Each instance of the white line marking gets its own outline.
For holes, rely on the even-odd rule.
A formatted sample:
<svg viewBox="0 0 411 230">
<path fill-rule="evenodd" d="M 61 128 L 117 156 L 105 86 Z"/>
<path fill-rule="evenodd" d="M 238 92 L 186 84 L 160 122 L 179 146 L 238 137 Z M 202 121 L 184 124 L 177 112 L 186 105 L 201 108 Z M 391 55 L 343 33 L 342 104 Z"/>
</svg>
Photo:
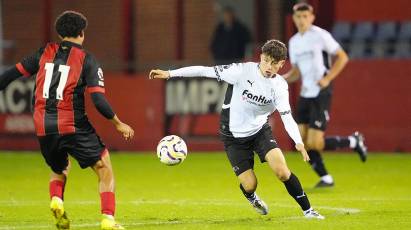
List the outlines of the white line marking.
<svg viewBox="0 0 411 230">
<path fill-rule="evenodd" d="M 191 200 L 174 200 L 162 199 L 160 200 L 140 200 L 117 202 L 119 204 L 132 204 L 137 206 L 144 205 L 160 205 L 165 204 L 183 206 L 199 206 L 203 205 L 208 206 L 246 206 L 250 205 L 246 201 L 242 202 L 230 200 L 216 200 L 210 199 L 197 201 Z M 127 222 L 123 225 L 126 226 L 164 225 L 187 224 L 196 224 L 207 223 L 211 224 L 228 222 L 225 220 L 194 220 L 189 220 L 156 221 L 132 222 Z M 0 202 L 0 206 L 30 206 L 47 205 L 48 201 L 30 201 L 4 200 Z M 323 210 L 328 210 L 335 211 L 334 216 L 348 213 L 355 214 L 361 212 L 361 209 L 342 207 L 320 206 L 314 207 Z M 10 225 L 6 226 L 1 226 L 0 230 L 36 229 L 46 229 L 51 228 L 52 224 L 48 225 L 36 225 L 14 226 Z M 76 205 L 97 205 L 100 203 L 96 201 L 85 201 L 78 200 L 76 201 L 69 201 L 68 203 Z M 269 202 L 270 206 L 282 208 L 295 208 L 296 205 L 283 204 L 275 202 Z M 276 217 L 276 220 L 294 220 L 303 219 L 303 216 L 298 216 Z M 76 228 L 87 227 L 95 227 L 99 226 L 99 223 L 88 224 L 72 224 L 72 227 Z"/>
<path fill-rule="evenodd" d="M 119 204 L 132 204 L 136 205 L 155 204 L 161 205 L 162 204 L 166 204 L 182 206 L 190 205 L 195 206 L 201 205 L 216 206 L 248 206 L 247 202 L 241 202 L 229 200 L 216 200 L 210 199 L 198 201 L 190 200 L 174 200 L 163 199 L 159 200 L 140 200 L 117 202 Z M 47 205 L 49 201 L 20 201 L 12 200 L 8 201 L 2 200 L 4 201 L 0 201 L 0 206 L 30 206 Z M 354 208 L 341 207 L 323 206 L 316 206 L 316 208 L 335 211 L 342 212 L 357 213 L 361 210 Z M 96 201 L 67 201 L 71 205 L 97 205 L 100 203 Z M 267 202 L 272 206 L 291 208 L 295 207 L 295 205 L 288 205 L 282 204 L 275 202 Z"/>
</svg>

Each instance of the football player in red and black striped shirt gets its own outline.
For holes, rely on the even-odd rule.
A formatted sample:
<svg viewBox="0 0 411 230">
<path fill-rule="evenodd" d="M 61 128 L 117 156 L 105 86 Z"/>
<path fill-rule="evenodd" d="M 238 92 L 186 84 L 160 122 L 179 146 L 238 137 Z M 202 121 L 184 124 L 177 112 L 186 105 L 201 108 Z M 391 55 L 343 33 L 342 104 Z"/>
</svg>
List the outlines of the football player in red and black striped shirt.
<svg viewBox="0 0 411 230">
<path fill-rule="evenodd" d="M 101 210 L 103 217 L 101 224 L 102 229 L 123 229 L 114 219 L 115 204 L 113 172 L 108 151 L 86 116 L 84 102 L 84 95 L 86 91 L 90 94 L 93 102 L 98 111 L 106 118 L 110 120 L 126 140 L 133 138 L 134 134 L 133 129 L 119 119 L 104 96 L 105 91 L 104 84 L 103 72 L 95 57 L 81 47 L 84 40 L 84 32 L 87 26 L 87 20 L 82 14 L 72 11 L 65 11 L 57 19 L 55 25 L 58 35 L 63 40 L 59 43 L 49 43 L 30 56 L 26 57 L 20 62 L 0 75 L 0 90 L 4 89 L 12 81 L 22 76 L 27 77 L 35 76 L 35 86 L 33 96 L 33 115 L 36 133 L 39 140 L 43 157 L 52 170 L 50 184 L 51 209 L 56 220 L 57 229 L 69 229 L 69 221 L 63 206 L 63 198 L 64 188 L 69 166 L 68 154 L 74 157 L 82 168 L 90 167 L 98 174 L 101 203 Z"/>
</svg>

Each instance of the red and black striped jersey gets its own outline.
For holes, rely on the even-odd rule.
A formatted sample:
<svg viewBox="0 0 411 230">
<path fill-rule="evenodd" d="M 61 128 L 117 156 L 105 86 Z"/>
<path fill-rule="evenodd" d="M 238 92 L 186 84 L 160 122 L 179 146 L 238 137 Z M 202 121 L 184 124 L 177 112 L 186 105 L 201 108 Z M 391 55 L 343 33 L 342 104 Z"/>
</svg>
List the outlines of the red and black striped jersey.
<svg viewBox="0 0 411 230">
<path fill-rule="evenodd" d="M 62 135 L 76 133 L 86 133 L 94 130 L 87 118 L 85 111 L 84 95 L 85 91 L 92 93 L 97 92 L 104 93 L 104 79 L 102 70 L 95 57 L 83 49 L 81 45 L 66 41 L 59 43 L 49 43 L 45 47 L 41 48 L 34 54 L 25 58 L 19 63 L 16 66 L 20 73 L 27 77 L 35 75 L 35 86 L 33 96 L 33 115 L 36 133 L 39 136 L 58 134 Z"/>
</svg>

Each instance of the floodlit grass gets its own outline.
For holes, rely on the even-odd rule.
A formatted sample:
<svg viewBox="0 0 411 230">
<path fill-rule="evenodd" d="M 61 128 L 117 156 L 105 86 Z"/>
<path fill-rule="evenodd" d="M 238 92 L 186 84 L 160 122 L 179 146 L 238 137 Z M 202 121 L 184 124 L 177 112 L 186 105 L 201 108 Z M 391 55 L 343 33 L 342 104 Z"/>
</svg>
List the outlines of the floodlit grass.
<svg viewBox="0 0 411 230">
<path fill-rule="evenodd" d="M 381 154 L 371 153 L 368 162 L 363 165 L 355 154 L 326 153 L 325 158 L 327 167 L 335 178 L 336 186 L 330 189 L 312 189 L 318 179 L 314 173 L 298 154 L 286 154 L 288 165 L 300 179 L 312 204 L 326 219 L 322 221 L 304 219 L 298 206 L 286 191 L 282 183 L 277 180 L 266 164 L 256 163 L 255 169 L 259 182 L 257 193 L 269 205 L 270 213 L 266 216 L 261 216 L 256 213 L 241 194 L 237 180 L 224 154 L 189 154 L 188 158 L 181 165 L 170 167 L 161 164 L 154 154 L 122 154 L 112 153 L 112 159 L 116 178 L 117 220 L 128 229 L 317 229 L 411 229 L 411 154 Z M 11 229 L 55 229 L 49 208 L 48 181 L 49 170 L 46 166 L 40 153 L 0 152 L 0 230 Z M 72 222 L 72 229 L 99 229 L 100 208 L 96 177 L 91 169 L 81 170 L 74 162 L 67 184 L 65 198 L 65 207 Z"/>
</svg>

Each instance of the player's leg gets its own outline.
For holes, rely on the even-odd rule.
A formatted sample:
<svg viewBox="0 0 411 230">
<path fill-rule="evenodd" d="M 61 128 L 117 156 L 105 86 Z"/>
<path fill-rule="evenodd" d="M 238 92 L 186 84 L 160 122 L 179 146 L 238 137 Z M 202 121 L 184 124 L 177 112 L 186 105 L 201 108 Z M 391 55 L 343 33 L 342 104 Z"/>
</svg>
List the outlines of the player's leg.
<svg viewBox="0 0 411 230">
<path fill-rule="evenodd" d="M 261 162 L 268 162 L 270 167 L 278 178 L 283 182 L 287 189 L 290 195 L 295 199 L 302 209 L 306 217 L 314 218 L 318 218 L 323 217 L 311 209 L 309 201 L 302 188 L 300 183 L 298 179 L 295 175 L 291 173 L 287 166 L 285 159 L 282 153 L 273 137 L 271 128 L 267 123 L 258 133 L 254 141 L 254 148 L 259 157 Z"/>
<path fill-rule="evenodd" d="M 317 109 L 315 103 L 315 99 L 311 98 L 304 98 L 300 97 L 297 108 L 296 119 L 302 139 L 307 149 L 309 156 L 311 160 L 309 162 L 313 169 L 320 177 L 327 175 L 320 153 L 320 151 L 315 148 L 314 144 L 322 145 L 323 139 L 319 139 L 318 138 L 319 142 L 314 142 L 315 137 L 311 136 L 314 134 L 310 131 L 309 133 L 310 126 L 313 122 L 316 116 Z M 322 133 L 315 133 L 320 135 Z"/>
<path fill-rule="evenodd" d="M 307 133 L 309 127 L 310 117 L 310 105 L 312 100 L 308 98 L 304 98 L 300 97 L 298 101 L 296 115 L 296 120 L 303 142 L 306 143 Z"/>
<path fill-rule="evenodd" d="M 240 188 L 241 190 L 244 194 L 246 198 L 253 198 L 257 187 L 257 179 L 255 174 L 253 170 L 250 168 L 238 175 L 238 179 L 240 183 Z"/>
<path fill-rule="evenodd" d="M 49 189 L 50 197 L 50 209 L 52 213 L 55 220 L 56 227 L 59 229 L 69 229 L 70 225 L 70 222 L 65 211 L 63 202 L 64 198 L 64 194 L 65 186 L 70 164 L 67 153 L 64 149 L 62 143 L 64 143 L 64 138 L 57 135 L 48 135 L 50 136 L 39 137 L 39 141 L 41 149 L 42 154 L 47 164 L 48 164 L 52 171 L 50 175 Z"/>
<path fill-rule="evenodd" d="M 50 209 L 55 219 L 55 223 L 58 229 L 69 229 L 70 222 L 68 218 L 67 213 L 64 208 L 64 191 L 67 177 L 68 173 L 68 169 L 63 171 L 64 172 L 60 174 L 53 172 L 51 173 L 49 186 L 50 196 L 51 201 L 50 202 Z"/>
<path fill-rule="evenodd" d="M 91 167 L 98 177 L 99 185 L 99 191 L 101 203 L 101 212 L 102 214 L 101 229 L 125 229 L 114 220 L 115 209 L 115 187 L 113 171 L 109 153 L 105 146 L 102 142 L 100 138 L 95 132 L 85 134 L 75 134 L 75 140 L 72 151 L 70 153 L 78 162 L 81 168 Z"/>
<path fill-rule="evenodd" d="M 101 224 L 101 229 L 125 229 L 114 220 L 115 209 L 115 183 L 113 171 L 110 158 L 109 153 L 106 148 L 101 155 L 101 158 L 92 168 L 98 177 L 99 183 L 99 190 L 101 202 L 101 211 L 103 218 Z"/>
<path fill-rule="evenodd" d="M 108 151 L 105 149 L 101 156 L 101 160 L 97 161 L 92 167 L 93 170 L 96 174 L 98 178 L 99 184 L 99 190 L 101 201 L 101 213 L 104 214 L 114 216 L 115 210 L 115 184 L 113 172 L 110 157 Z"/>
<path fill-rule="evenodd" d="M 265 156 L 265 160 L 266 160 L 278 179 L 283 182 L 288 192 L 295 200 L 300 206 L 303 211 L 304 216 L 308 218 L 324 219 L 324 217 L 319 214 L 314 210 L 313 210 L 311 206 L 308 198 L 304 191 L 298 178 L 288 169 L 284 156 L 279 148 L 274 148 L 269 151 Z"/>
<path fill-rule="evenodd" d="M 339 149 L 349 148 L 358 153 L 359 156 L 362 162 L 365 162 L 367 158 L 367 148 L 365 144 L 365 140 L 364 135 L 357 131 L 352 134 L 353 135 L 347 136 L 331 136 L 325 137 L 324 150 L 329 150 L 331 151 Z"/>
<path fill-rule="evenodd" d="M 354 132 L 351 136 L 332 136 L 324 137 L 324 133 L 322 130 L 310 128 L 308 132 L 307 130 L 306 144 L 308 148 L 319 151 L 326 150 L 334 150 L 347 148 L 351 148 L 359 154 L 362 161 L 366 161 L 367 153 L 367 148 L 364 142 L 364 138 L 362 134 L 358 132 Z"/>
<path fill-rule="evenodd" d="M 326 168 L 321 154 L 320 153 L 324 147 L 324 131 L 317 129 L 309 128 L 307 134 L 307 140 L 306 145 L 310 159 L 309 163 L 314 170 L 321 179 L 317 184 L 316 187 L 333 187 L 334 183 L 333 177 L 329 174 Z"/>
<path fill-rule="evenodd" d="M 367 156 L 367 148 L 364 143 L 364 138 L 362 134 L 358 132 L 354 132 L 351 136 L 335 136 L 325 137 L 323 143 L 320 143 L 318 147 L 322 150 L 334 150 L 347 148 L 351 148 L 359 154 L 361 160 L 365 163 Z M 320 125 L 316 126 L 311 126 L 320 129 L 324 131 L 328 122 L 330 118 L 329 113 L 331 101 L 331 94 L 328 90 L 323 90 L 315 101 L 317 109 L 316 110 L 316 122 Z"/>
<path fill-rule="evenodd" d="M 264 201 L 260 199 L 258 195 L 256 193 L 257 183 L 257 179 L 252 168 L 251 170 L 251 168 L 247 170 L 238 175 L 238 177 L 240 184 L 240 188 L 244 195 L 250 203 L 253 206 L 257 213 L 264 215 L 268 214 L 268 207 Z"/>
<path fill-rule="evenodd" d="M 307 138 L 305 143 L 310 160 L 309 162 L 312 167 L 317 174 L 321 178 L 315 187 L 331 187 L 334 185 L 334 181 L 332 177 L 328 172 L 325 166 L 322 156 L 321 152 L 324 148 L 325 143 L 324 138 L 324 133 L 326 129 L 329 120 L 328 109 L 329 109 L 331 96 L 330 89 L 323 89 L 316 98 L 312 98 L 310 106 L 310 110 L 309 117 L 310 115 L 309 127 L 307 133 Z"/>
<path fill-rule="evenodd" d="M 306 143 L 308 129 L 309 125 L 307 124 L 298 124 L 298 128 L 302 138 L 303 142 Z"/>
<path fill-rule="evenodd" d="M 221 138 L 224 144 L 226 154 L 234 172 L 238 178 L 240 184 L 240 188 L 242 192 L 245 197 L 250 203 L 258 213 L 264 215 L 268 213 L 268 208 L 264 202 L 260 199 L 256 193 L 257 183 L 257 179 L 255 175 L 253 170 L 254 160 L 254 154 L 252 150 L 252 142 L 244 139 L 241 141 L 232 137 L 221 136 Z"/>
</svg>

